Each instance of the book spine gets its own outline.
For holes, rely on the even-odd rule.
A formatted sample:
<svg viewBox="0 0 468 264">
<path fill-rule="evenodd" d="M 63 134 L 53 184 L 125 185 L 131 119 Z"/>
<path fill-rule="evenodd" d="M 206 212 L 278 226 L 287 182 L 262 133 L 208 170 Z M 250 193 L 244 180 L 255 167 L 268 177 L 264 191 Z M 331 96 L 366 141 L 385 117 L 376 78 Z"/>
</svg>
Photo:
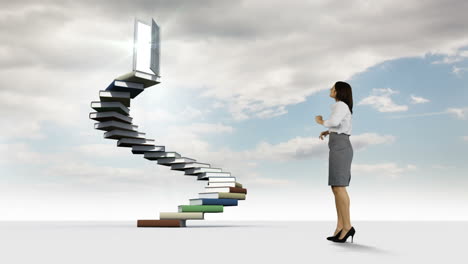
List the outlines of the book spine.
<svg viewBox="0 0 468 264">
<path fill-rule="evenodd" d="M 180 206 L 179 207 L 179 212 L 223 212 L 223 205 L 182 205 Z"/>
<path fill-rule="evenodd" d="M 221 192 L 219 193 L 218 194 L 218 198 L 222 199 L 225 198 L 232 199 L 245 200 L 246 196 L 246 194 L 242 193 L 231 193 Z"/>
<path fill-rule="evenodd" d="M 236 199 L 224 199 L 206 198 L 202 198 L 200 199 L 195 199 L 196 202 L 201 201 L 202 205 L 215 205 L 232 206 L 237 206 L 238 204 L 238 200 Z"/>
<path fill-rule="evenodd" d="M 137 223 L 137 227 L 185 227 L 186 225 L 185 220 L 138 220 Z"/>
<path fill-rule="evenodd" d="M 243 188 L 233 187 L 228 188 L 231 190 L 228 192 L 233 193 L 242 193 L 247 194 L 247 189 Z"/>
<path fill-rule="evenodd" d="M 175 220 L 194 219 L 198 219 L 203 220 L 204 218 L 203 212 L 160 212 L 160 219 L 165 220 L 169 220 L 173 219 Z"/>
</svg>

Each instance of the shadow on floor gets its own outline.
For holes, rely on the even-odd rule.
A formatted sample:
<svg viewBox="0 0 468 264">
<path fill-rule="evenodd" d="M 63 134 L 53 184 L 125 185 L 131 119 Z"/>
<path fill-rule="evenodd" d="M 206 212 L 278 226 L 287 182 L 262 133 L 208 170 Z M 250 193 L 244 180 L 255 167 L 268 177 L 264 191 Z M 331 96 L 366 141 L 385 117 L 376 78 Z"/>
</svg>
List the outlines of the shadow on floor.
<svg viewBox="0 0 468 264">
<path fill-rule="evenodd" d="M 266 227 L 263 225 L 197 225 L 187 225 L 186 228 L 234 228 L 232 227 L 236 228 L 253 227 L 257 227 L 255 228 L 262 227 Z"/>
<path fill-rule="evenodd" d="M 390 251 L 385 250 L 375 247 L 367 245 L 356 243 L 348 243 L 350 242 L 343 243 L 339 243 L 331 242 L 333 246 L 344 248 L 351 251 L 365 252 L 368 253 L 379 254 L 394 255 L 394 253 Z"/>
</svg>

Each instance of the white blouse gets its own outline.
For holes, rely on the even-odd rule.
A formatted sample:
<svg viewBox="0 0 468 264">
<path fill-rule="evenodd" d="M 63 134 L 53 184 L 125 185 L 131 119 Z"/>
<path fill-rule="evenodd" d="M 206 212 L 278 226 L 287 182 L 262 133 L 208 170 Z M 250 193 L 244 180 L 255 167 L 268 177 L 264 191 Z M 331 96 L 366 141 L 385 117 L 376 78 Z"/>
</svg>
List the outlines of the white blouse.
<svg viewBox="0 0 468 264">
<path fill-rule="evenodd" d="M 343 133 L 351 135 L 352 125 L 352 115 L 347 104 L 342 101 L 336 101 L 331 107 L 332 112 L 330 117 L 328 120 L 324 120 L 323 125 L 329 128 L 329 132 Z"/>
</svg>

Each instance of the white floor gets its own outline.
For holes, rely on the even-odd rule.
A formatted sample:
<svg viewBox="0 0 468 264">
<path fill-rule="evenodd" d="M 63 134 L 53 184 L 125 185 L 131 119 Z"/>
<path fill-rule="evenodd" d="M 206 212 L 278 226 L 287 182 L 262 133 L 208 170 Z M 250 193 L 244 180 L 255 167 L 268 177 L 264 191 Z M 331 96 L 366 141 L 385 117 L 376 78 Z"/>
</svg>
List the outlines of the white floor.
<svg viewBox="0 0 468 264">
<path fill-rule="evenodd" d="M 136 228 L 136 222 L 100 222 L 0 222 L 0 263 L 10 264 L 19 263 L 60 263 L 67 264 L 78 263 L 82 264 L 95 263 L 103 264 L 130 263 L 195 263 L 279 263 L 287 264 L 306 263 L 396 263 L 442 263 L 448 261 L 466 262 L 467 252 L 468 222 L 353 222 L 356 232 L 353 243 L 342 244 L 331 242 L 324 239 L 334 231 L 334 222 L 255 222 L 187 221 L 187 228 Z"/>
</svg>

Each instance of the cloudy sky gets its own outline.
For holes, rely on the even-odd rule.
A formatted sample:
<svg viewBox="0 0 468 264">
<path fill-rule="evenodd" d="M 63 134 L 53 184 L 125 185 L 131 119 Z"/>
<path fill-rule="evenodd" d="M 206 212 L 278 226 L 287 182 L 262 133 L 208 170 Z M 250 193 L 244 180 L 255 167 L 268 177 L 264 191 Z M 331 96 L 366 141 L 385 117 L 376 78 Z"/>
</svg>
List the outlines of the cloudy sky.
<svg viewBox="0 0 468 264">
<path fill-rule="evenodd" d="M 134 17 L 146 20 L 155 19 L 161 27 L 161 84 L 149 88 L 132 102 L 131 115 L 141 131 L 167 149 L 232 173 L 248 190 L 247 200 L 241 201 L 239 207 L 226 209 L 224 214 L 207 215 L 206 220 L 333 220 L 336 216 L 333 197 L 328 182 L 328 138 L 322 141 L 317 137 L 325 128 L 315 123 L 314 115 L 322 115 L 327 119 L 334 100 L 329 97 L 329 90 L 337 80 L 348 81 L 353 88 L 354 110 L 351 142 L 354 149 L 351 184 L 348 189 L 351 199 L 351 218 L 357 220 L 468 220 L 468 166 L 466 161 L 468 145 L 468 36 L 466 32 L 468 1 L 287 1 L 154 1 L 1 1 L 0 20 L 0 112 L 3 119 L 0 142 L 0 220 L 127 220 L 158 218 L 160 212 L 176 211 L 178 206 L 197 196 L 206 184 L 133 154 L 126 148 L 116 148 L 115 141 L 103 139 L 102 131 L 93 130 L 94 121 L 89 119 L 90 105 L 113 79 L 131 70 Z"/>
</svg>

